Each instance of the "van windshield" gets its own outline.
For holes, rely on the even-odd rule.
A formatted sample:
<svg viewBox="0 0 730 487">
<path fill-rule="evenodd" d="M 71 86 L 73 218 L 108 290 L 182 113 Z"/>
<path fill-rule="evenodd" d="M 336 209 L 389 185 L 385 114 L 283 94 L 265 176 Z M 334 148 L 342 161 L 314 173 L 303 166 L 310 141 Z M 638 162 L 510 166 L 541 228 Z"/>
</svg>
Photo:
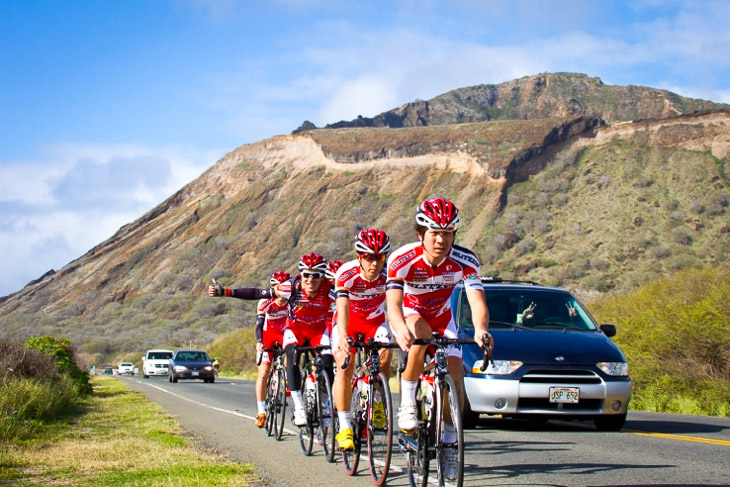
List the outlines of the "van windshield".
<svg viewBox="0 0 730 487">
<path fill-rule="evenodd" d="M 152 352 L 148 353 L 147 359 L 152 360 L 166 360 L 172 358 L 173 354 L 170 352 Z"/>
</svg>

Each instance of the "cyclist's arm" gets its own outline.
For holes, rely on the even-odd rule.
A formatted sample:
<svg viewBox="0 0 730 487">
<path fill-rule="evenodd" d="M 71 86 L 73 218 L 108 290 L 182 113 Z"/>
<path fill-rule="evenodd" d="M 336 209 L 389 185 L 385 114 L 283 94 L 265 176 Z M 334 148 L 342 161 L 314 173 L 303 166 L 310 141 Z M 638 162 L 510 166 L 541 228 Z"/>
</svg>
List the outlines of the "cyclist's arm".
<svg viewBox="0 0 730 487">
<path fill-rule="evenodd" d="M 482 335 L 488 333 L 489 319 L 489 313 L 483 290 L 475 288 L 466 289 L 466 294 L 468 302 L 471 308 L 473 325 L 475 333 L 474 338 L 478 345 L 482 347 Z"/>
<path fill-rule="evenodd" d="M 349 320 L 350 304 L 349 291 L 340 288 L 336 293 L 337 297 L 336 302 L 337 311 L 336 312 L 336 325 L 338 330 L 339 344 L 333 344 L 344 352 L 349 352 L 349 346 L 347 342 Z"/>
<path fill-rule="evenodd" d="M 263 343 L 263 332 L 265 321 L 265 314 L 257 314 L 257 320 L 256 324 L 255 333 L 257 343 Z"/>
<path fill-rule="evenodd" d="M 388 319 L 392 329 L 396 336 L 396 341 L 405 352 L 409 350 L 414 338 L 407 326 L 403 311 L 403 302 L 404 298 L 403 281 L 394 279 L 387 282 L 386 289 L 386 300 Z"/>
</svg>

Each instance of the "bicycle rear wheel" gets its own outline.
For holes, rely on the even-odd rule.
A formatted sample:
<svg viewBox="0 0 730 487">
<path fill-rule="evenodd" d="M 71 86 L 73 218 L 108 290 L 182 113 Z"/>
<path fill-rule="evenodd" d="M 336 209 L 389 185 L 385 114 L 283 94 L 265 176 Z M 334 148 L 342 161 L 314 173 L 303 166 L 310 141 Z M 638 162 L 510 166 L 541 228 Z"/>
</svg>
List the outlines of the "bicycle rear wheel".
<svg viewBox="0 0 730 487">
<path fill-rule="evenodd" d="M 283 368 L 278 368 L 276 372 L 278 377 L 277 386 L 274 404 L 274 436 L 277 441 L 280 441 L 282 437 L 286 415 L 287 400 L 286 391 L 286 382 L 285 373 Z"/>
<path fill-rule="evenodd" d="M 370 470 L 373 482 L 377 486 L 382 486 L 387 477 L 390 465 L 392 449 L 392 431 L 393 417 L 390 391 L 387 378 L 380 372 L 375 379 L 370 381 L 367 431 L 367 441 Z"/>
<path fill-rule="evenodd" d="M 452 377 L 447 375 L 441 380 L 441 384 L 436 388 L 436 425 L 435 448 L 438 486 L 446 486 L 447 481 L 458 487 L 462 487 L 463 481 L 464 448 L 463 429 L 458 391 Z M 443 440 L 443 432 L 446 422 L 446 415 L 447 411 L 451 418 L 456 434 L 456 444 L 445 444 Z M 445 466 L 446 458 L 449 453 L 453 454 L 454 449 L 456 457 L 457 465 L 455 478 L 446 478 Z M 447 405 L 445 401 L 448 401 L 448 410 Z"/>
<path fill-rule="evenodd" d="M 351 450 L 346 450 L 342 452 L 343 458 L 343 463 L 346 474 L 351 476 L 356 474 L 359 462 L 362 444 L 361 437 L 363 429 L 363 412 L 359 395 L 358 382 L 362 379 L 355 379 L 352 383 L 352 397 L 350 407 L 350 418 L 353 435 L 354 448 Z"/>
<path fill-rule="evenodd" d="M 318 398 L 317 402 L 318 424 L 318 430 L 322 441 L 322 445 L 325 457 L 328 462 L 334 462 L 335 452 L 335 430 L 333 422 L 334 410 L 334 401 L 331 384 L 329 376 L 323 372 L 318 375 Z"/>
</svg>

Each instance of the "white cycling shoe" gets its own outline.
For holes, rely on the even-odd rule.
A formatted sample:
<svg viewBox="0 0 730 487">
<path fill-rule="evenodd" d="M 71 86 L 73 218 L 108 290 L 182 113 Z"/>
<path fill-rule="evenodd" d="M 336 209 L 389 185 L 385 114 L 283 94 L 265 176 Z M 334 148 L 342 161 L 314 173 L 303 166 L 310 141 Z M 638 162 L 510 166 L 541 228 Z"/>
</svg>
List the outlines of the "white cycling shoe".
<svg viewBox="0 0 730 487">
<path fill-rule="evenodd" d="M 397 417 L 398 421 L 398 425 L 401 430 L 407 431 L 411 431 L 417 428 L 418 423 L 417 416 L 417 408 L 415 404 L 411 405 L 401 405 L 398 412 Z"/>
<path fill-rule="evenodd" d="M 307 417 L 306 412 L 303 408 L 301 409 L 295 409 L 294 411 L 293 422 L 295 426 L 306 426 L 307 422 Z"/>
</svg>

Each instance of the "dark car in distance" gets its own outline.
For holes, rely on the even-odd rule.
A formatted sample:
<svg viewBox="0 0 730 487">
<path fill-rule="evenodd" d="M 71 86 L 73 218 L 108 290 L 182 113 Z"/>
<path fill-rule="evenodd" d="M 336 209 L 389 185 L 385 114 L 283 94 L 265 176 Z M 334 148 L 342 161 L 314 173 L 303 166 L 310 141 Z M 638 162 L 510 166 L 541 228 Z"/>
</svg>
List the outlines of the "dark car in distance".
<svg viewBox="0 0 730 487">
<path fill-rule="evenodd" d="M 168 374 L 169 382 L 177 383 L 179 379 L 201 379 L 207 383 L 211 383 L 215 382 L 215 373 L 212 360 L 205 351 L 197 350 L 178 350 L 169 361 Z"/>
<path fill-rule="evenodd" d="M 616 326 L 607 324 L 598 326 L 586 308 L 568 290 L 494 278 L 482 280 L 490 317 L 489 330 L 494 340 L 493 362 L 483 373 L 480 369 L 483 359 L 481 350 L 475 345 L 463 345 L 466 424 L 474 424 L 481 414 L 541 421 L 552 419 L 592 420 L 600 431 L 618 431 L 624 426 L 631 393 L 631 385 L 626 358 L 621 351 L 609 338 L 616 334 Z M 461 283 L 452 293 L 452 308 L 460 337 L 471 338 L 474 332 L 470 307 Z"/>
</svg>

